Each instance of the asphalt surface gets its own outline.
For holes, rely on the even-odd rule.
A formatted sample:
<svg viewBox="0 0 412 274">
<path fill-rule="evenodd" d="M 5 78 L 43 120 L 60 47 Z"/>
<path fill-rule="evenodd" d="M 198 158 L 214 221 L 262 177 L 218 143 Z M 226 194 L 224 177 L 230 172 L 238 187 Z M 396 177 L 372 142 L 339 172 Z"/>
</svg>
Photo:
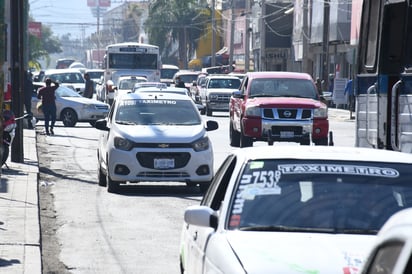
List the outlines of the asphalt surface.
<svg viewBox="0 0 412 274">
<path fill-rule="evenodd" d="M 9 158 L 5 166 L 2 167 L 0 190 L 0 273 L 21 273 L 42 274 L 40 218 L 39 211 L 39 172 L 36 142 L 36 130 L 23 129 L 23 150 L 24 158 L 23 163 L 12 162 Z M 330 108 L 329 114 L 330 118 L 342 121 L 351 121 L 348 110 Z"/>
</svg>

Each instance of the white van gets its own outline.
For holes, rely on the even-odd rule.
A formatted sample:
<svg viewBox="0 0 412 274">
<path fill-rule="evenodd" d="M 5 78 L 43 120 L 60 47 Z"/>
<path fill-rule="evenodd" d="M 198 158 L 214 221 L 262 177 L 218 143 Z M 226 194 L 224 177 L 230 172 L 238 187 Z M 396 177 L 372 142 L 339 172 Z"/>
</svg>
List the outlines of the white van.
<svg viewBox="0 0 412 274">
<path fill-rule="evenodd" d="M 161 80 L 159 80 L 163 83 L 166 83 L 167 86 L 170 86 L 173 82 L 173 77 L 177 71 L 178 72 L 180 70 L 178 66 L 167 64 L 163 64 L 161 70 L 161 74 L 160 76 Z"/>
</svg>

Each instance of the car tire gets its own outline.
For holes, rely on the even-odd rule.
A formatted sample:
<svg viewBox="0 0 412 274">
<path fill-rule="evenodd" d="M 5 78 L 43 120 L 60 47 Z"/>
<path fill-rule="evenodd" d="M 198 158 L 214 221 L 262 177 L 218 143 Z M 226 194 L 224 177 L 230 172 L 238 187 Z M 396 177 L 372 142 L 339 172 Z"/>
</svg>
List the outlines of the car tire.
<svg viewBox="0 0 412 274">
<path fill-rule="evenodd" d="M 229 131 L 230 137 L 229 135 L 230 141 L 230 146 L 235 147 L 240 147 L 240 133 L 234 129 L 232 121 L 230 121 L 230 126 L 229 124 L 230 129 L 230 133 Z"/>
<path fill-rule="evenodd" d="M 302 138 L 302 140 L 300 142 L 301 145 L 310 145 L 310 137 L 304 137 L 306 138 Z"/>
<path fill-rule="evenodd" d="M 108 184 L 107 183 L 106 177 L 103 173 L 101 168 L 99 165 L 98 170 L 98 185 L 104 187 Z"/>
<path fill-rule="evenodd" d="M 78 118 L 76 112 L 72 109 L 64 109 L 61 113 L 60 117 L 65 127 L 74 127 L 76 124 L 78 120 Z"/>
<path fill-rule="evenodd" d="M 206 115 L 208 116 L 212 116 L 213 112 L 207 104 L 206 105 Z"/>
<path fill-rule="evenodd" d="M 201 109 L 200 113 L 201 115 L 205 115 L 206 111 L 206 107 L 202 108 L 204 109 Z"/>
<path fill-rule="evenodd" d="M 120 187 L 120 183 L 116 181 L 113 181 L 110 177 L 108 173 L 106 177 L 107 185 L 107 191 L 110 193 L 118 193 Z"/>
<path fill-rule="evenodd" d="M 327 146 L 328 144 L 328 138 L 326 137 L 322 138 L 321 138 L 314 140 L 313 141 L 314 144 L 317 145 Z"/>
<path fill-rule="evenodd" d="M 210 185 L 210 182 L 202 182 L 200 183 L 199 184 L 199 188 L 201 193 L 206 193 L 206 192 L 208 189 Z"/>
<path fill-rule="evenodd" d="M 249 137 L 244 135 L 242 129 L 242 132 L 240 134 L 240 146 L 238 146 L 242 148 L 247 147 L 251 147 L 253 146 L 253 142 L 252 138 Z"/>
</svg>

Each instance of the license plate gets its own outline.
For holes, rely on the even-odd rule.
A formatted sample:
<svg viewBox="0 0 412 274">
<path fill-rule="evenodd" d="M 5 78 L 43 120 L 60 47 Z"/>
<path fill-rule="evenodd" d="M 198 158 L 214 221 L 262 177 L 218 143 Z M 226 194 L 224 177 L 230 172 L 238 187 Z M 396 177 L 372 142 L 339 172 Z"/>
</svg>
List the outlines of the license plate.
<svg viewBox="0 0 412 274">
<path fill-rule="evenodd" d="M 154 168 L 157 169 L 167 169 L 174 168 L 175 166 L 175 164 L 174 159 L 154 159 Z"/>
<path fill-rule="evenodd" d="M 293 138 L 294 136 L 294 132 L 292 131 L 280 131 L 280 137 L 283 138 Z"/>
</svg>

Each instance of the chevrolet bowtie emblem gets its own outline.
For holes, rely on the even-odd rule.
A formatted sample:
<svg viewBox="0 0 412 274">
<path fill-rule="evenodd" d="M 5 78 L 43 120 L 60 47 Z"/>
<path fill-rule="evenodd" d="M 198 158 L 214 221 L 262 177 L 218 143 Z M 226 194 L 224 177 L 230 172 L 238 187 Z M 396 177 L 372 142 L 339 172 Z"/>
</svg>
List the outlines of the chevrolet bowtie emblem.
<svg viewBox="0 0 412 274">
<path fill-rule="evenodd" d="M 169 144 L 158 144 L 158 147 L 161 148 L 168 148 L 169 146 Z"/>
</svg>

